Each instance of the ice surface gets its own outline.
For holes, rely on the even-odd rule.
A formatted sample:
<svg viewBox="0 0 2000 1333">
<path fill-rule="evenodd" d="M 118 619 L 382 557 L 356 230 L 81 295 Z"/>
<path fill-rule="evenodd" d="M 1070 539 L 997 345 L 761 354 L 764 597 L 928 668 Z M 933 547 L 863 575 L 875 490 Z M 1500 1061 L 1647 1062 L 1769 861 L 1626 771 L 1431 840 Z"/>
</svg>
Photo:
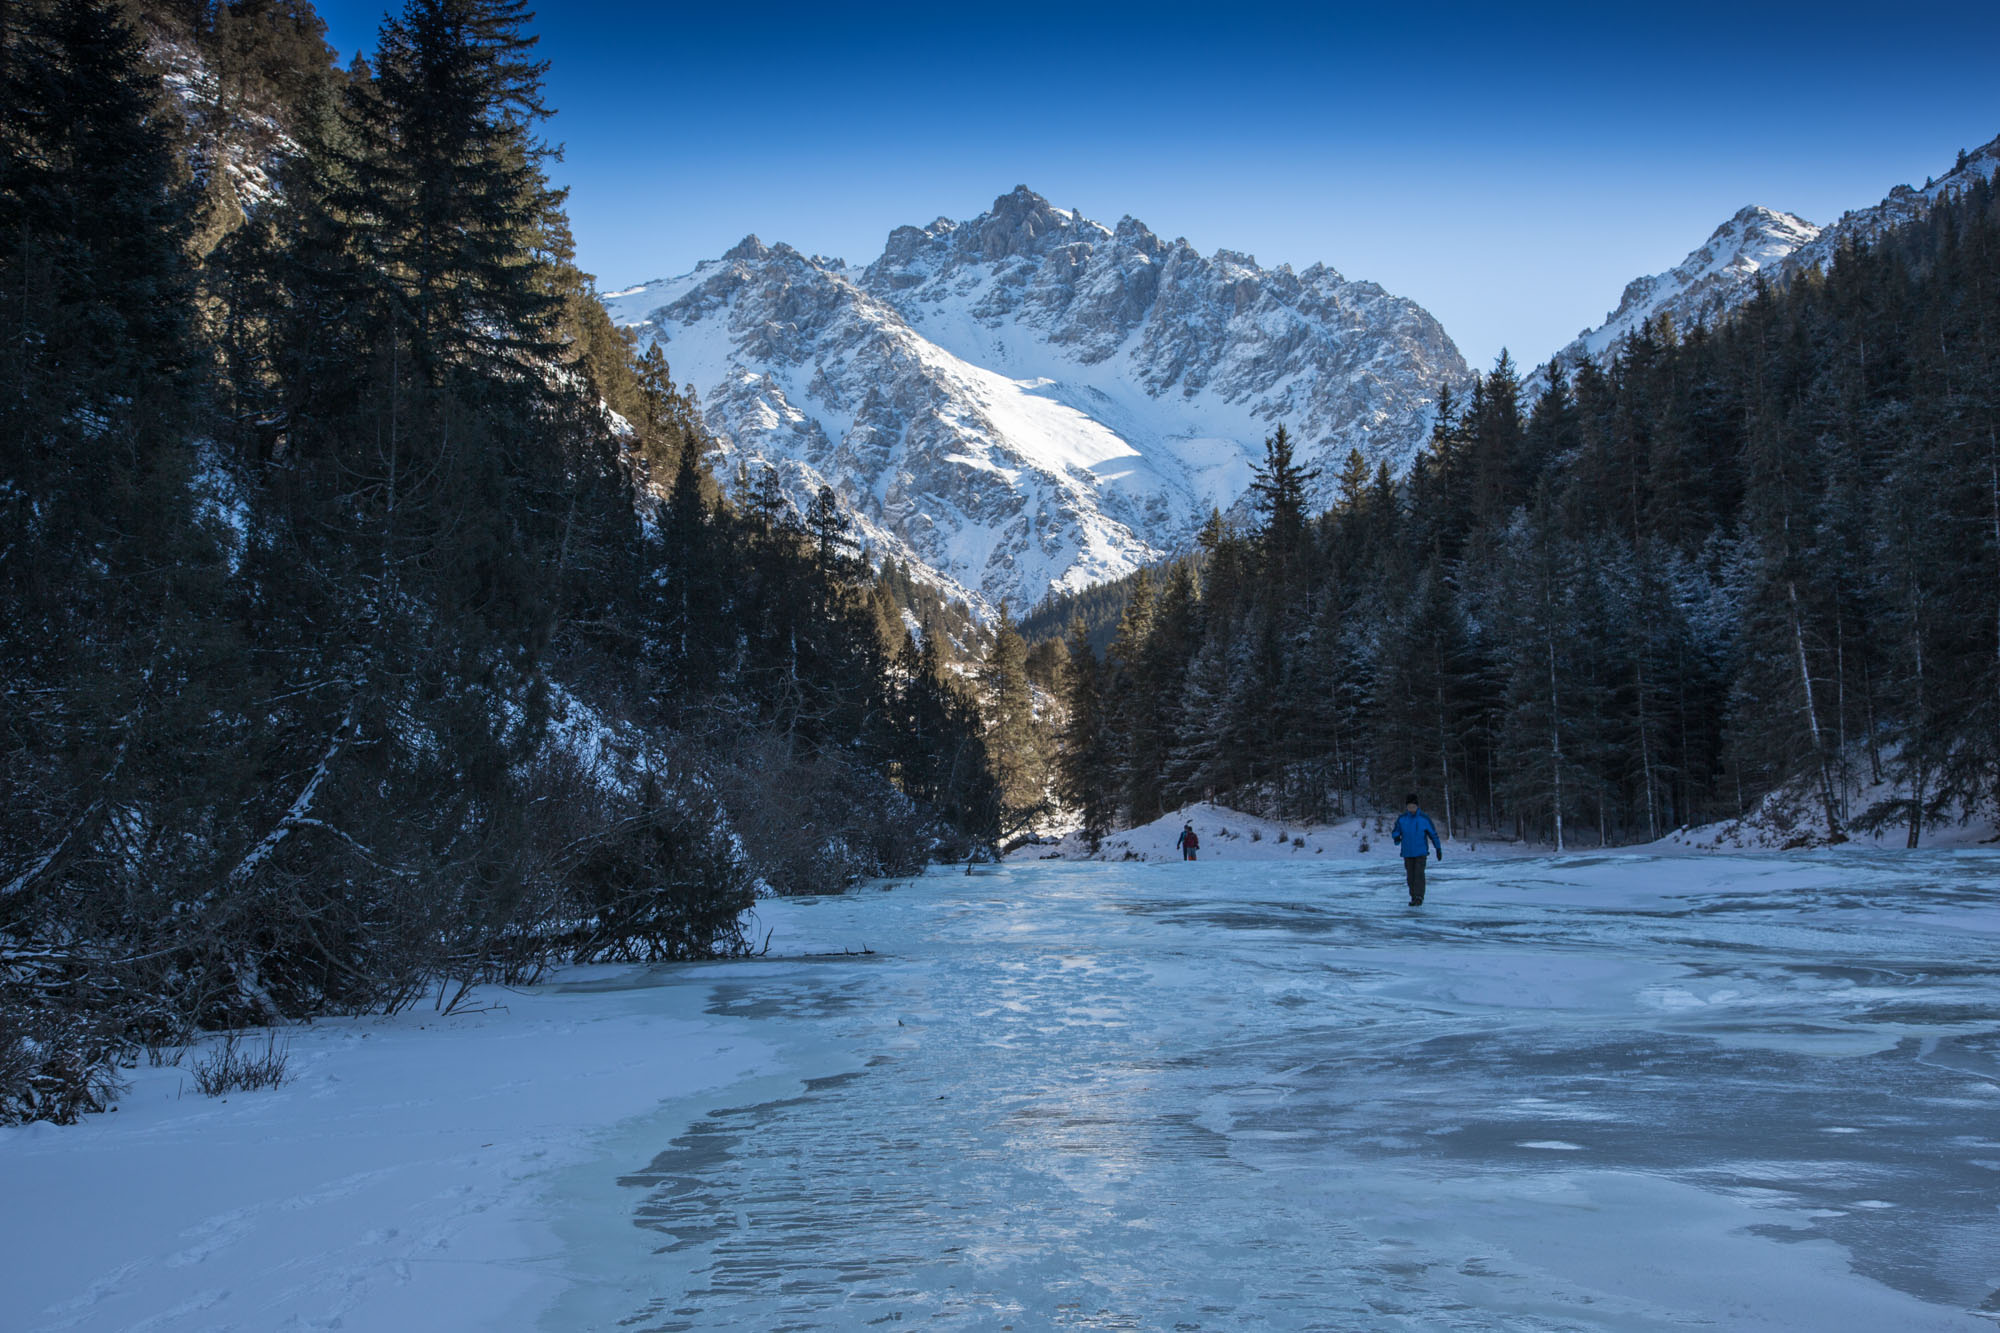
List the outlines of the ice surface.
<svg viewBox="0 0 2000 1333">
<path fill-rule="evenodd" d="M 1719 858 L 1613 855 L 1447 862 L 1433 868 L 1430 907 L 1406 910 L 1394 861 L 1012 864 L 765 909 L 777 948 L 823 956 L 714 973 L 709 1010 L 788 1050 L 804 1079 L 699 1103 L 703 1114 L 620 1176 L 637 1231 L 587 1225 L 569 1237 L 585 1269 L 543 1326 L 684 1329 L 850 1327 L 925 1320 L 953 1328 L 1988 1329 L 2000 1276 L 2000 984 L 2000 859 L 1857 854 Z"/>
<path fill-rule="evenodd" d="M 750 962 L 579 973 L 465 1018 L 327 1023 L 294 1034 L 298 1079 L 275 1092 L 175 1100 L 176 1070 L 141 1070 L 122 1111 L 77 1128 L 0 1131 L 0 1329 L 841 1329 L 921 1322 L 949 1329 L 1990 1330 L 2000 1307 L 2000 856 L 1959 851 L 1466 856 L 1456 843 L 1432 870 L 1428 907 L 1408 910 L 1394 857 L 1334 843 L 1289 852 L 1205 833 L 1202 862 L 1009 862 L 759 907 L 772 954 Z"/>
</svg>

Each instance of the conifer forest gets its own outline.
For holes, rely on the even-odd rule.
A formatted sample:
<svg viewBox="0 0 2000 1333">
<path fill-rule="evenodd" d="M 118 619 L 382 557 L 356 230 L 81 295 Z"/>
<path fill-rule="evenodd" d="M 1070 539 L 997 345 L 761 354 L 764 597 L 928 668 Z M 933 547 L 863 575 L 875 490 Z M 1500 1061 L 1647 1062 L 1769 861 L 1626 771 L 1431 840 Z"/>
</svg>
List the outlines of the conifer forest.
<svg viewBox="0 0 2000 1333">
<path fill-rule="evenodd" d="M 1915 222 L 1784 287 L 1769 287 L 1715 329 L 1651 323 L 1608 364 L 1558 365 L 1530 390 L 1506 356 L 1460 400 L 1445 398 L 1429 445 L 1402 481 L 1350 457 L 1329 513 L 1307 512 L 1307 477 L 1282 427 L 1267 443 L 1247 523 L 1212 519 L 1190 556 L 1126 580 L 1120 597 L 1051 600 L 1029 622 L 1051 627 L 1069 617 L 1061 790 L 1095 835 L 1206 798 L 1302 821 L 1386 806 L 1416 788 L 1457 835 L 1493 832 L 1571 848 L 1641 842 L 1777 800 L 1802 843 L 1840 841 L 1855 827 L 1923 832 L 1994 807 L 2000 779 L 2000 202 L 1983 180 Z"/>
<path fill-rule="evenodd" d="M 9 3 L 0 22 L 0 222 L 6 334 L 0 545 L 0 1117 L 67 1119 L 96 1106 L 116 1056 L 203 1027 L 397 1008 L 487 980 L 529 978 L 554 959 L 698 958 L 749 950 L 740 919 L 760 880 L 783 892 L 822 890 L 988 843 L 995 833 L 995 787 L 975 700 L 946 665 L 949 609 L 869 570 L 832 501 L 799 514 L 751 482 L 726 503 L 703 465 L 704 434 L 668 364 L 614 328 L 571 258 L 562 198 L 546 179 L 540 82 L 520 0 L 437 0 L 386 21 L 374 66 L 339 70 L 303 0 L 129 7 L 109 0 Z M 246 217 L 226 183 L 232 147 L 285 135 L 266 197 Z M 185 105 L 170 99 L 146 37 L 204 58 L 215 77 Z"/>
<path fill-rule="evenodd" d="M 1654 320 L 1610 357 L 1523 373 L 1507 358 L 1438 405 L 1430 439 L 1403 475 L 1353 454 L 1335 478 L 1313 472 L 1278 425 L 1249 494 L 1171 560 L 990 622 L 861 540 L 832 487 L 800 507 L 766 470 L 715 475 L 716 442 L 666 353 L 613 321 L 578 261 L 541 127 L 549 112 L 525 0 L 413 0 L 384 22 L 372 59 L 340 67 L 307 0 L 8 0 L 0 20 L 0 1120 L 71 1119 L 103 1106 L 119 1060 L 204 1030 L 439 1004 L 570 961 L 695 959 L 755 952 L 742 915 L 760 893 L 824 893 L 1079 824 L 1092 841 L 1202 799 L 1301 823 L 1392 809 L 1420 790 L 1443 832 L 1584 848 L 1641 842 L 1766 806 L 1815 844 L 1891 827 L 1910 842 L 2000 801 L 2000 198 L 1988 180 L 1705 327 Z"/>
</svg>

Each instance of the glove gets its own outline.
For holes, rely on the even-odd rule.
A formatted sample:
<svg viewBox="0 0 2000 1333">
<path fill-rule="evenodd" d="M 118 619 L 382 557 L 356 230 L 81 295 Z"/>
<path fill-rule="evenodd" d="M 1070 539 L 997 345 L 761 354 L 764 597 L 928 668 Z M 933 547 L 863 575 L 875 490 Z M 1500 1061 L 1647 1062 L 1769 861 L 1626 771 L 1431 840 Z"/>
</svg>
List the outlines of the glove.
<svg viewBox="0 0 2000 1333">
<path fill-rule="evenodd" d="M 1442 858 L 1442 850 L 1441 847 L 1436 850 L 1436 859 L 1441 862 Z"/>
</svg>

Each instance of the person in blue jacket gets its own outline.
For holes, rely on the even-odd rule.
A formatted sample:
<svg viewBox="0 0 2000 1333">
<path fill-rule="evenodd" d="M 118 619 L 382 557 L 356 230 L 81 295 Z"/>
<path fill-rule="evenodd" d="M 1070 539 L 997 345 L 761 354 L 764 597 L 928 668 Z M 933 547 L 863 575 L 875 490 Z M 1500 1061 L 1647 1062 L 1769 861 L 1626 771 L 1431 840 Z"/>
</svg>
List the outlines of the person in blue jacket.
<svg viewBox="0 0 2000 1333">
<path fill-rule="evenodd" d="M 1435 848 L 1438 859 L 1442 860 L 1442 847 L 1432 820 L 1420 809 L 1417 795 L 1413 793 L 1406 797 L 1406 810 L 1396 819 L 1392 832 L 1405 863 L 1410 906 L 1420 906 L 1424 903 L 1426 861 L 1430 849 Z"/>
</svg>

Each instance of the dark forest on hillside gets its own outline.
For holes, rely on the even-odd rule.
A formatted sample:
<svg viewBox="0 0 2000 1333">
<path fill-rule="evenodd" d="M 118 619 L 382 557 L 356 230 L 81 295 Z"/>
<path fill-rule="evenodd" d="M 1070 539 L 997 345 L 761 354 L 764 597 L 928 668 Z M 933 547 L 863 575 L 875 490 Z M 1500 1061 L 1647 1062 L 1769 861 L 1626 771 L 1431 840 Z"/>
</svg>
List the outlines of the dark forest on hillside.
<svg viewBox="0 0 2000 1333">
<path fill-rule="evenodd" d="M 2000 204 L 1990 183 L 1975 180 L 1924 219 L 1755 300 L 1713 330 L 1652 325 L 1607 365 L 1561 366 L 1530 402 L 1505 356 L 1463 402 L 1444 403 L 1431 442 L 1402 482 L 1351 457 L 1329 514 L 1304 513 L 1305 476 L 1282 433 L 1268 445 L 1252 532 L 1211 522 L 1195 556 L 1133 579 L 1107 652 L 1090 652 L 1088 620 L 1068 646 L 1070 711 L 1061 760 L 1063 791 L 1094 832 L 1207 797 L 1302 820 L 1373 808 L 1416 787 L 1456 833 L 1491 830 L 1574 845 L 1651 839 L 1681 826 L 1741 813 L 1781 786 L 1798 792 L 1800 838 L 1839 840 L 1852 825 L 1904 827 L 1913 846 L 1925 828 L 1991 808 L 2000 790 Z"/>
<path fill-rule="evenodd" d="M 0 37 L 0 294 L 7 391 L 0 403 L 0 814 L 0 1118 L 68 1118 L 103 1103 L 117 1061 L 138 1044 L 173 1044 L 195 1028 L 452 1002 L 475 982 L 525 978 L 556 959 L 696 957 L 747 950 L 739 917 L 757 890 L 820 891 L 990 842 L 999 816 L 978 706 L 944 660 L 943 635 L 907 636 L 902 615 L 949 619 L 938 598 L 873 577 L 830 493 L 801 515 L 757 479 L 726 504 L 699 461 L 708 446 L 689 394 L 609 320 L 572 255 L 561 199 L 543 173 L 541 78 L 519 0 L 414 0 L 382 29 L 374 65 L 335 70 L 318 18 L 303 0 L 127 6 L 105 0 L 9 4 Z"/>
</svg>

